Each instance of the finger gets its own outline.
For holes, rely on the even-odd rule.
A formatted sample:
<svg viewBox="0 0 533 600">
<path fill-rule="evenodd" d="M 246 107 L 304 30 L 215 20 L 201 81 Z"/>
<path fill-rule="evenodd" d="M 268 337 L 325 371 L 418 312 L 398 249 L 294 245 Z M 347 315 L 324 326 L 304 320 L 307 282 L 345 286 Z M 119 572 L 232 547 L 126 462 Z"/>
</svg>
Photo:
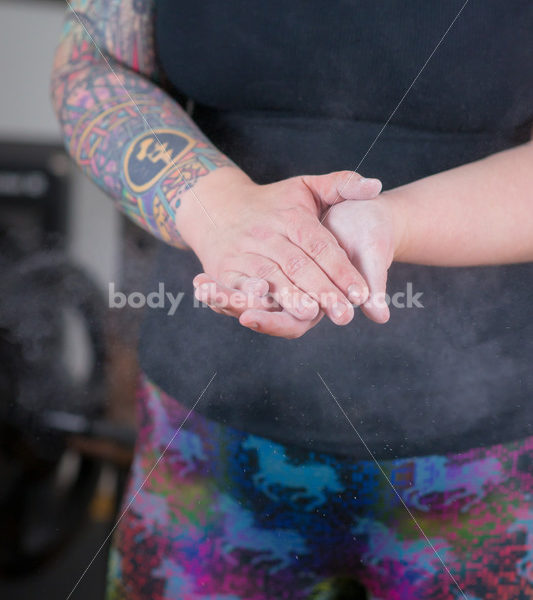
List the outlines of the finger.
<svg viewBox="0 0 533 600">
<path fill-rule="evenodd" d="M 195 295 L 196 299 L 206 304 L 216 313 L 238 318 L 242 312 L 248 308 L 273 309 L 279 310 L 279 306 L 270 300 L 266 302 L 256 301 L 253 296 L 264 297 L 268 292 L 268 284 L 266 281 L 240 274 L 240 284 L 237 276 L 234 281 L 234 285 L 235 289 L 231 290 L 221 285 L 213 278 L 206 273 L 202 273 L 193 278 L 193 284 L 195 288 Z M 246 300 L 236 293 L 239 288 L 239 284 L 242 292 L 246 295 Z M 203 288 L 199 291 L 198 292 L 198 288 Z"/>
<path fill-rule="evenodd" d="M 337 174 L 335 185 L 338 196 L 343 200 L 369 200 L 378 196 L 382 189 L 382 184 L 380 180 L 375 178 L 366 178 L 361 176 L 354 172 L 346 171 L 342 171 Z"/>
<path fill-rule="evenodd" d="M 199 280 L 202 281 L 195 290 L 195 297 L 200 301 L 208 305 L 216 312 L 221 312 L 229 316 L 238 317 L 247 309 L 254 308 L 266 310 L 272 308 L 272 302 L 267 296 L 261 296 L 251 293 L 246 293 L 236 289 L 225 286 L 210 278 L 207 281 L 202 278 Z"/>
<path fill-rule="evenodd" d="M 279 241 L 271 247 L 270 251 L 286 277 L 302 290 L 317 301 L 320 307 L 336 325 L 346 325 L 353 319 L 354 313 L 353 306 L 340 289 L 330 280 L 325 272 L 317 265 L 315 261 L 300 248 L 285 237 L 279 235 Z M 345 257 L 351 269 L 355 272 L 354 268 Z"/>
<path fill-rule="evenodd" d="M 263 279 L 252 277 L 244 276 L 241 284 L 241 288 L 243 292 L 253 294 L 259 296 L 266 296 L 269 291 L 269 287 L 268 282 Z"/>
<path fill-rule="evenodd" d="M 300 289 L 282 271 L 277 263 L 261 254 L 245 253 L 227 263 L 228 269 L 234 268 L 246 273 L 252 274 L 257 278 L 268 282 L 269 295 L 283 308 L 296 318 L 303 320 L 313 320 L 319 312 L 319 305 L 311 296 Z M 228 270 L 224 275 L 224 283 L 227 283 L 225 278 L 229 272 L 231 279 L 231 271 Z M 280 240 L 287 240 L 283 236 L 279 235 Z"/>
<path fill-rule="evenodd" d="M 361 306 L 362 311 L 369 319 L 381 324 L 386 323 L 390 317 L 390 311 L 386 300 L 387 264 L 382 255 L 378 252 L 374 252 L 367 246 L 366 251 L 354 256 L 354 263 L 356 264 L 368 283 L 370 293 L 368 299 Z"/>
<path fill-rule="evenodd" d="M 239 290 L 245 293 L 250 293 L 259 296 L 264 296 L 268 293 L 269 289 L 268 283 L 264 280 L 255 277 L 251 277 L 239 272 L 229 287 Z M 193 280 L 193 284 L 195 288 L 204 283 L 216 283 L 215 279 L 205 273 L 200 273 Z"/>
<path fill-rule="evenodd" d="M 321 312 L 312 320 L 304 321 L 297 319 L 284 310 L 280 312 L 268 312 L 254 309 L 250 309 L 242 314 L 239 321 L 243 326 L 250 328 L 257 332 L 277 337 L 283 337 L 289 339 L 299 338 L 316 325 L 323 317 L 325 313 Z"/>
<path fill-rule="evenodd" d="M 323 175 L 302 176 L 302 180 L 314 196 L 321 209 L 334 204 L 344 199 L 361 200 L 367 200 L 376 197 L 382 189 L 382 185 L 379 179 L 363 177 L 355 171 L 339 171 Z"/>
<path fill-rule="evenodd" d="M 313 217 L 302 211 L 301 215 L 287 222 L 287 236 L 291 242 L 302 249 L 320 268 L 328 277 L 343 293 L 353 305 L 360 305 L 368 299 L 369 291 L 366 281 L 349 259 L 345 251 L 339 244 L 334 235 L 323 226 Z M 304 289 L 302 282 L 295 280 L 295 284 Z M 330 286 L 325 292 L 333 290 Z"/>
<path fill-rule="evenodd" d="M 192 282 L 195 289 L 200 285 L 203 283 L 212 283 L 216 280 L 206 273 L 200 273 L 194 277 Z"/>
<path fill-rule="evenodd" d="M 385 292 L 378 292 L 371 295 L 368 301 L 360 307 L 366 317 L 379 324 L 383 324 L 388 322 L 390 318 L 390 310 L 387 304 L 386 299 Z"/>
</svg>

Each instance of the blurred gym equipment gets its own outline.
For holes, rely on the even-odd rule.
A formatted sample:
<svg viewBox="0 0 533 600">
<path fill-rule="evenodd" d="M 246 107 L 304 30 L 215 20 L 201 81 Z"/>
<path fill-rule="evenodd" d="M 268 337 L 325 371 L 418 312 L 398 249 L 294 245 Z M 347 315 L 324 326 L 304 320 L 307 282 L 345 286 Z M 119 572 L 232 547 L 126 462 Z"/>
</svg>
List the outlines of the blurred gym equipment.
<svg viewBox="0 0 533 600">
<path fill-rule="evenodd" d="M 0 517 L 0 575 L 5 577 L 25 575 L 38 567 L 65 547 L 80 528 L 98 484 L 103 461 L 115 460 L 112 453 L 98 448 L 108 442 L 126 449 L 125 465 L 135 439 L 134 428 L 117 426 L 106 418 L 106 394 L 105 369 L 107 339 L 105 333 L 107 307 L 101 292 L 85 272 L 70 262 L 63 249 L 66 231 L 67 191 L 67 159 L 57 147 L 12 145 L 0 146 L 0 340 Z M 90 451 L 79 450 L 91 440 L 101 443 Z M 81 347 L 83 356 L 72 364 Z"/>
</svg>

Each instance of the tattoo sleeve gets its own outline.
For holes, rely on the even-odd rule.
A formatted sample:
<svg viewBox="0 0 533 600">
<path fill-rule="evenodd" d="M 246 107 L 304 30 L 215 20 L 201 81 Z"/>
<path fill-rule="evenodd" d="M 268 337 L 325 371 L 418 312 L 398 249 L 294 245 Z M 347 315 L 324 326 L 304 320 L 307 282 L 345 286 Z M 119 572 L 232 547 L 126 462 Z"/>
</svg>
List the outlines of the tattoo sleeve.
<svg viewBox="0 0 533 600">
<path fill-rule="evenodd" d="M 181 107 L 156 84 L 158 76 L 154 54 L 153 25 L 154 0 L 71 0 L 72 9 L 68 10 L 62 37 L 56 54 L 52 80 L 52 98 L 62 129 L 67 149 L 75 161 L 101 188 L 115 199 L 120 209 L 138 224 L 164 241 L 179 247 L 185 246 L 175 224 L 175 216 L 182 194 L 193 186 L 197 180 L 219 167 L 233 164 L 207 140 Z"/>
</svg>

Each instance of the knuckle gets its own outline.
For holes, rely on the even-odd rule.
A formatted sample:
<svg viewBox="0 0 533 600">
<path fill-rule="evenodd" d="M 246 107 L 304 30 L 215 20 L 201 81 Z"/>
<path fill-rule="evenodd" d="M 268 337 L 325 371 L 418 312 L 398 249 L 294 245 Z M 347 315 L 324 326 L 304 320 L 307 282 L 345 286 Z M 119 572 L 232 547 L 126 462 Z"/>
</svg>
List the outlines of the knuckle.
<svg viewBox="0 0 533 600">
<path fill-rule="evenodd" d="M 264 262 L 256 266 L 255 273 L 256 277 L 263 279 L 268 279 L 278 271 L 279 267 L 275 263 L 271 262 Z"/>
<path fill-rule="evenodd" d="M 318 259 L 328 252 L 331 246 L 329 242 L 323 239 L 315 239 L 310 242 L 309 251 L 310 256 L 315 259 Z"/>
<path fill-rule="evenodd" d="M 303 255 L 296 255 L 289 257 L 286 261 L 284 270 L 287 276 L 291 278 L 296 275 L 307 265 L 309 260 L 306 256 L 302 254 Z"/>
</svg>

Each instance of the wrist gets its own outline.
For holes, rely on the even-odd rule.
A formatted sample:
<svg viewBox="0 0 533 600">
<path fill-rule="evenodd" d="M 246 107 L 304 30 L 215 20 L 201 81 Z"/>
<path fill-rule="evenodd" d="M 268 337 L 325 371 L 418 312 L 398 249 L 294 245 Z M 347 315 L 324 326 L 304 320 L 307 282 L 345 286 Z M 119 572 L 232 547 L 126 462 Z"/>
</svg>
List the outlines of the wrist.
<svg viewBox="0 0 533 600">
<path fill-rule="evenodd" d="M 393 235 L 393 261 L 397 261 L 402 262 L 407 254 L 408 244 L 408 230 L 405 206 L 405 199 L 403 194 L 400 190 L 400 187 L 383 193 L 375 200 L 381 204 L 389 215 L 392 223 Z"/>
<path fill-rule="evenodd" d="M 222 223 L 234 198 L 242 194 L 244 188 L 255 185 L 252 181 L 240 168 L 233 166 L 228 166 L 216 169 L 200 180 L 182 195 L 180 205 L 176 211 L 176 226 L 182 237 L 189 247 L 200 257 L 202 253 L 202 249 L 209 245 L 211 239 Z"/>
</svg>

